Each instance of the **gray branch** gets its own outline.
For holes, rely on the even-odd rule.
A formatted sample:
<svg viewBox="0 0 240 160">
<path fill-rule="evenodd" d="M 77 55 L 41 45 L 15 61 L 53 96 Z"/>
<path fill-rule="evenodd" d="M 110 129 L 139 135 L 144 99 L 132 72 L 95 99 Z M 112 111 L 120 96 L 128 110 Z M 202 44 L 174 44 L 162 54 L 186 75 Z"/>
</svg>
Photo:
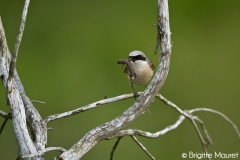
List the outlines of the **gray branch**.
<svg viewBox="0 0 240 160">
<path fill-rule="evenodd" d="M 136 129 L 131 129 L 123 130 L 119 132 L 112 136 L 105 138 L 108 140 L 118 137 L 129 136 L 136 136 L 136 135 L 148 138 L 158 138 L 158 137 L 163 135 L 175 129 L 184 121 L 185 117 L 181 115 L 175 123 L 166 127 L 166 128 L 160 131 L 153 133 L 149 132 Z"/>
<path fill-rule="evenodd" d="M 232 122 L 227 116 L 220 112 L 209 108 L 196 108 L 189 111 L 191 113 L 199 111 L 202 111 L 214 113 L 222 117 L 223 118 L 232 126 L 239 137 L 240 139 L 240 132 L 238 128 L 235 124 L 235 123 Z"/>
<path fill-rule="evenodd" d="M 13 78 L 14 74 L 14 70 L 16 69 L 16 64 L 18 53 L 18 52 L 21 42 L 24 30 L 28 9 L 28 5 L 29 7 L 30 0 L 26 0 L 25 3 L 23 10 L 22 15 L 21 23 L 18 36 L 17 35 L 15 46 L 13 52 L 13 54 L 10 66 L 9 73 L 9 78 Z"/>
<path fill-rule="evenodd" d="M 141 144 L 135 136 L 131 136 L 131 137 L 138 145 L 152 160 L 156 160 L 155 159 L 150 153 L 142 144 L 142 142 Z"/>
<path fill-rule="evenodd" d="M 47 152 L 52 151 L 60 151 L 61 153 L 67 150 L 61 147 L 49 147 L 47 148 L 46 148 L 39 152 L 35 154 L 28 155 L 24 156 L 21 157 L 24 158 L 31 158 L 36 156 L 41 155 Z"/>
<path fill-rule="evenodd" d="M 201 119 L 197 117 L 192 115 L 192 113 L 199 111 L 204 111 L 214 113 L 219 115 L 225 119 L 226 121 L 230 123 L 235 130 L 238 136 L 239 136 L 239 131 L 237 127 L 227 116 L 222 113 L 218 111 L 213 110 L 208 108 L 198 108 L 190 110 L 183 111 L 176 105 L 159 94 L 157 94 L 156 97 L 157 97 L 166 104 L 174 108 L 175 110 L 181 114 L 178 119 L 174 124 L 169 126 L 162 130 L 154 133 L 133 129 L 123 130 L 119 132 L 112 136 L 106 138 L 107 140 L 115 138 L 121 138 L 125 136 L 136 136 L 136 135 L 148 138 L 156 138 L 163 135 L 172 130 L 175 129 L 187 118 L 191 121 L 198 135 L 203 146 L 204 151 L 207 153 L 207 145 L 212 145 L 213 143 L 207 131 L 206 127 Z M 203 137 L 196 123 L 195 124 L 195 120 L 200 123 L 201 126 L 204 132 L 204 135 L 207 142 L 205 142 Z"/>
<path fill-rule="evenodd" d="M 11 113 L 8 113 L 7 117 L 5 119 L 0 128 L 0 136 L 8 120 L 11 116 Z"/>
<path fill-rule="evenodd" d="M 8 113 L 6 113 L 0 110 L 0 116 L 4 118 L 7 118 L 8 117 Z"/>
<path fill-rule="evenodd" d="M 116 149 L 122 137 L 118 137 L 117 140 L 114 145 L 110 154 L 110 160 L 113 160 L 113 156 Z"/>
<path fill-rule="evenodd" d="M 240 133 L 236 125 L 226 116 L 220 112 L 206 108 L 198 108 L 186 111 L 181 110 L 179 107 L 159 94 L 158 93 L 162 87 L 167 77 L 170 64 L 171 48 L 171 36 L 169 21 L 168 0 L 158 0 L 158 24 L 156 24 L 158 33 L 157 38 L 156 53 L 160 45 L 160 55 L 158 68 L 152 80 L 144 92 L 139 93 L 140 96 L 135 103 L 119 116 L 111 121 L 101 125 L 93 129 L 87 133 L 75 144 L 68 150 L 66 150 L 60 147 L 53 147 L 45 148 L 47 141 L 47 123 L 62 118 L 70 116 L 101 106 L 101 105 L 133 97 L 133 94 L 127 94 L 111 98 L 104 99 L 70 111 L 49 116 L 43 119 L 33 105 L 32 102 L 42 103 L 43 102 L 28 99 L 23 86 L 16 70 L 16 63 L 25 25 L 30 0 L 26 0 L 25 3 L 22 15 L 21 23 L 12 56 L 9 51 L 1 19 L 0 20 L 0 78 L 6 90 L 8 104 L 11 110 L 9 114 L 0 111 L 0 116 L 6 118 L 0 130 L 2 131 L 9 117 L 12 121 L 16 138 L 20 152 L 19 159 L 29 159 L 40 160 L 44 159 L 43 153 L 54 150 L 58 150 L 63 153 L 57 158 L 60 160 L 75 160 L 79 159 L 91 149 L 99 142 L 107 139 L 118 138 L 112 150 L 110 159 L 113 158 L 113 154 L 121 138 L 127 135 L 132 137 L 134 141 L 138 144 L 151 159 L 155 159 L 140 142 L 134 137 L 137 135 L 150 138 L 156 138 L 178 127 L 183 122 L 185 118 L 189 119 L 192 123 L 198 135 L 203 147 L 204 151 L 207 152 L 207 144 L 213 144 L 203 121 L 192 114 L 193 112 L 202 111 L 212 112 L 221 116 L 232 125 L 239 137 L 240 137 Z M 155 133 L 152 133 L 134 129 L 122 130 L 134 121 L 147 110 L 153 100 L 156 97 L 174 109 L 181 114 L 175 123 Z M 204 134 L 202 135 L 196 123 L 196 122 L 200 123 Z M 28 133 L 27 123 L 28 124 L 32 135 Z"/>
<path fill-rule="evenodd" d="M 41 117 L 38 112 L 34 107 L 29 99 L 26 95 L 22 84 L 16 70 L 16 62 L 19 48 L 21 41 L 26 20 L 27 12 L 30 0 L 26 0 L 24 6 L 20 28 L 19 34 L 16 41 L 15 46 L 13 53 L 13 58 L 12 58 L 8 48 L 5 34 L 1 19 L 0 20 L 0 77 L 6 90 L 7 98 L 8 103 L 11 109 L 12 119 L 15 134 L 18 144 L 20 152 L 19 151 L 20 156 L 37 153 L 39 151 L 45 148 L 47 141 L 47 127 L 42 122 Z M 30 136 L 27 127 L 26 119 L 31 129 L 32 136 Z M 41 159 L 44 157 L 40 156 L 32 159 Z"/>
<path fill-rule="evenodd" d="M 75 160 L 79 159 L 98 143 L 100 141 L 106 138 L 115 134 L 130 124 L 146 111 L 150 104 L 154 99 L 155 95 L 159 92 L 165 81 L 168 73 L 170 62 L 171 45 L 170 34 L 169 22 L 168 9 L 168 0 L 158 0 L 158 13 L 159 15 L 158 24 L 161 29 L 160 36 L 161 51 L 160 54 L 160 60 L 158 68 L 151 82 L 143 93 L 136 101 L 132 106 L 119 116 L 111 121 L 104 124 L 94 129 L 87 133 L 75 144 L 68 150 L 60 155 L 57 159 L 71 160 Z"/>
<path fill-rule="evenodd" d="M 9 75 L 8 74 L 8 69 L 9 65 L 8 56 L 9 52 L 4 31 L 1 20 L 0 22 L 0 38 L 1 43 L 0 50 L 2 51 L 0 55 L 0 61 L 1 65 L 0 72 L 1 79 L 3 82 L 4 86 L 7 91 L 7 96 L 11 111 L 12 116 L 12 120 L 14 128 L 14 131 L 16 138 L 20 151 L 20 155 L 23 155 L 31 153 L 36 153 L 36 149 L 28 133 L 28 129 L 27 128 L 25 111 L 23 102 L 20 95 L 17 85 L 14 78 L 9 79 L 9 82 L 8 79 Z"/>
<path fill-rule="evenodd" d="M 115 102 L 121 100 L 127 99 L 133 97 L 133 94 L 126 94 L 122 95 L 111 98 L 104 99 L 87 105 L 76 109 L 75 110 L 69 111 L 62 113 L 53 115 L 46 117 L 43 121 L 43 123 L 47 124 L 49 122 L 62 118 L 74 115 L 88 110 L 91 109 L 98 107 L 104 104 Z M 141 92 L 138 93 L 141 94 Z"/>
</svg>

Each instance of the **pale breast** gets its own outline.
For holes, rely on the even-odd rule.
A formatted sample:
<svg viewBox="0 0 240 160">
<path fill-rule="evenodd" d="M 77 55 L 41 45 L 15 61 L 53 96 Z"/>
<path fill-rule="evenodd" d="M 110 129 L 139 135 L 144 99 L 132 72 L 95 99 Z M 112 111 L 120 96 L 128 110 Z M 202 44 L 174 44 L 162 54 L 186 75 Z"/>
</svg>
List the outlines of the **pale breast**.
<svg viewBox="0 0 240 160">
<path fill-rule="evenodd" d="M 134 63 L 133 61 L 134 70 L 135 68 L 136 78 L 134 79 L 130 79 L 132 78 L 128 77 L 130 81 L 138 85 L 145 85 L 151 78 L 153 74 L 153 70 L 150 68 L 149 64 L 145 61 L 135 61 Z"/>
</svg>

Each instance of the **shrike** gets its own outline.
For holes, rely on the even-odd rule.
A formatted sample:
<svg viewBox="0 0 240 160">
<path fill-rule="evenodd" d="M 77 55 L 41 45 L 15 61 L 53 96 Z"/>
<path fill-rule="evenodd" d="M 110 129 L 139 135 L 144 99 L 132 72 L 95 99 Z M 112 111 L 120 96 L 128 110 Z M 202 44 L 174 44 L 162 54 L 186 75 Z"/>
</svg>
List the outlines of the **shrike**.
<svg viewBox="0 0 240 160">
<path fill-rule="evenodd" d="M 141 86 L 145 85 L 146 87 L 146 84 L 151 78 L 153 74 L 153 69 L 155 68 L 151 61 L 148 60 L 148 59 L 143 52 L 139 51 L 132 51 L 129 55 L 129 57 L 128 62 L 132 64 L 131 65 L 133 68 L 135 73 L 135 77 L 134 78 L 130 76 L 130 72 L 127 67 L 125 68 L 124 73 L 126 73 L 128 74 L 128 78 L 130 82 L 130 85 L 133 90 L 134 96 L 136 100 L 136 96 L 138 96 L 138 95 L 133 86 L 133 84 L 136 84 Z"/>
</svg>

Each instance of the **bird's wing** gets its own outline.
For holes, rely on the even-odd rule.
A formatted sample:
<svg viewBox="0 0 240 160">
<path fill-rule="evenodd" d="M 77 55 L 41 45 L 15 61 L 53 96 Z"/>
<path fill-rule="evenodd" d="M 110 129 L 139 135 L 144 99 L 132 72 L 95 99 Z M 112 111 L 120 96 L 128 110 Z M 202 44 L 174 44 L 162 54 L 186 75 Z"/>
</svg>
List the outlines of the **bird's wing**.
<svg viewBox="0 0 240 160">
<path fill-rule="evenodd" d="M 151 69 L 155 69 L 155 68 L 152 62 L 150 61 L 149 60 L 149 64 L 151 68 Z"/>
</svg>

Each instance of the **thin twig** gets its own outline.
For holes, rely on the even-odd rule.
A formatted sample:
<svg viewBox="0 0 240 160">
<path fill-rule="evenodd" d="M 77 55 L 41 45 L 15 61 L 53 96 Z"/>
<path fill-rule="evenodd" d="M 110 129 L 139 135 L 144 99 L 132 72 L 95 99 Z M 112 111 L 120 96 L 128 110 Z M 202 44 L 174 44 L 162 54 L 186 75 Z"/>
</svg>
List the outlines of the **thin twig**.
<svg viewBox="0 0 240 160">
<path fill-rule="evenodd" d="M 232 126 L 239 137 L 240 139 L 240 132 L 238 128 L 235 123 L 232 122 L 227 116 L 220 112 L 212 109 L 206 108 L 196 108 L 189 111 L 191 113 L 199 111 L 202 111 L 211 112 L 221 116 L 222 117 L 231 125 L 232 125 Z"/>
<path fill-rule="evenodd" d="M 134 136 L 136 135 L 148 138 L 156 138 L 165 134 L 171 131 L 172 130 L 176 129 L 183 121 L 185 118 L 184 116 L 180 115 L 177 121 L 173 124 L 160 131 L 153 133 L 139 130 L 135 129 L 132 129 L 122 130 L 119 132 L 110 137 L 107 137 L 107 140 L 112 139 L 117 137 L 130 136 Z"/>
<path fill-rule="evenodd" d="M 172 107 L 176 110 L 181 114 L 188 118 L 193 124 L 195 129 L 197 132 L 202 144 L 204 150 L 207 154 L 207 144 L 203 139 L 201 134 L 194 120 L 196 119 L 202 126 L 203 124 L 203 128 L 205 136 L 208 141 L 213 144 L 209 135 L 208 136 L 208 131 L 207 133 L 206 128 L 203 123 L 202 123 L 195 117 L 188 113 L 192 113 L 198 111 L 206 111 L 211 112 L 217 114 L 221 116 L 228 122 L 232 125 L 239 137 L 240 137 L 239 131 L 236 125 L 226 116 L 222 113 L 218 111 L 207 108 L 198 108 L 187 111 L 183 111 L 173 103 L 169 101 L 165 98 L 159 94 L 159 95 L 156 96 L 166 104 Z M 209 156 L 208 159 L 210 159 Z"/>
<path fill-rule="evenodd" d="M 69 111 L 62 113 L 49 116 L 44 119 L 44 122 L 45 124 L 52 121 L 62 118 L 74 115 L 88 110 L 91 109 L 95 108 L 104 104 L 111 103 L 117 101 L 126 99 L 134 97 L 133 96 L 133 94 L 126 94 L 122 95 L 111 98 L 104 99 L 87 105 L 76 109 L 71 111 Z M 141 92 L 137 93 L 139 94 L 143 93 Z"/>
<path fill-rule="evenodd" d="M 24 6 L 22 16 L 21 23 L 18 36 L 17 35 L 15 46 L 13 51 L 12 58 L 9 71 L 9 79 L 12 78 L 13 78 L 15 69 L 16 67 L 16 62 L 18 54 L 18 52 L 21 42 L 24 30 L 28 9 L 28 5 L 29 7 L 30 0 L 26 0 Z"/>
<path fill-rule="evenodd" d="M 208 144 L 213 145 L 214 144 L 209 134 L 208 133 L 208 132 L 204 123 L 199 117 L 195 117 L 195 120 L 198 121 L 201 126 L 203 131 L 205 135 L 205 138 L 207 142 L 207 145 L 210 145 Z M 191 109 L 190 111 L 192 111 Z"/>
<path fill-rule="evenodd" d="M 48 126 L 47 130 L 53 131 L 53 128 L 49 127 Z"/>
<path fill-rule="evenodd" d="M 118 137 L 117 140 L 114 145 L 110 154 L 110 160 L 113 160 L 113 156 L 116 149 L 122 137 Z"/>
<path fill-rule="evenodd" d="M 195 122 L 194 119 L 196 118 L 190 114 L 189 114 L 185 111 L 182 110 L 176 105 L 170 101 L 169 101 L 161 95 L 160 94 L 156 96 L 158 97 L 158 98 L 166 104 L 172 107 L 181 114 L 187 118 L 191 121 L 197 133 L 202 144 L 202 146 L 205 152 L 207 153 L 206 143 L 202 137 L 201 133 L 198 128 L 198 127 Z"/>
<path fill-rule="evenodd" d="M 195 117 L 196 119 L 195 115 L 194 117 L 190 119 L 199 137 L 200 141 L 202 144 L 202 146 L 206 154 L 208 154 L 207 148 L 207 144 L 204 140 L 202 135 L 196 123 L 195 122 Z M 212 158 L 208 157 L 209 160 L 212 160 L 210 159 Z"/>
<path fill-rule="evenodd" d="M 140 147 L 152 160 L 156 160 L 155 159 L 150 153 L 138 140 L 135 136 L 131 136 L 131 137 Z"/>
<path fill-rule="evenodd" d="M 52 151 L 60 151 L 61 153 L 66 151 L 67 150 L 61 147 L 49 147 L 47 148 L 46 148 L 37 153 L 24 156 L 21 157 L 24 158 L 31 158 L 36 156 L 41 155 L 47 152 Z"/>
<path fill-rule="evenodd" d="M 31 100 L 31 102 L 32 102 L 43 104 L 47 104 L 45 102 L 36 100 Z"/>
<path fill-rule="evenodd" d="M 0 136 L 8 120 L 11 116 L 11 112 L 9 112 L 7 116 L 1 126 L 0 131 Z"/>
<path fill-rule="evenodd" d="M 6 113 L 0 110 L 0 116 L 4 118 L 7 118 L 8 117 L 8 113 Z"/>
</svg>

